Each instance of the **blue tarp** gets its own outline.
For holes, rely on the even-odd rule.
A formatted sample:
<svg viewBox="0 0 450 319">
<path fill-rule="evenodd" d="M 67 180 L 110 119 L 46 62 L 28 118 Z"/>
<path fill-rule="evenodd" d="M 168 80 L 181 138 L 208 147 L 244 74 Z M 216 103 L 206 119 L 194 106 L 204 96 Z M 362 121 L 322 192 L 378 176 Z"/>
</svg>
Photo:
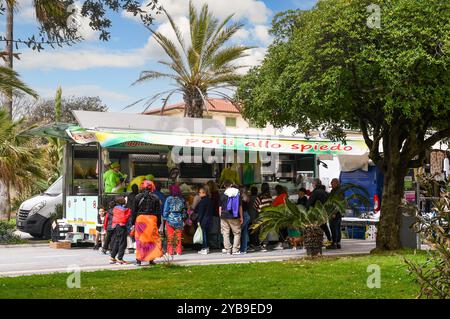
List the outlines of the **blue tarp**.
<svg viewBox="0 0 450 319">
<path fill-rule="evenodd" d="M 381 205 L 382 192 L 383 188 L 383 173 L 375 166 L 369 166 L 368 171 L 358 170 L 353 171 L 349 172 L 340 172 L 340 181 L 341 185 L 350 183 L 358 185 L 365 189 L 368 193 L 370 202 L 369 210 L 373 212 L 374 204 L 374 195 L 377 194 L 379 198 L 380 202 L 379 204 Z M 362 204 L 355 201 L 350 201 L 350 205 L 356 208 L 361 211 L 365 211 L 367 209 Z M 364 194 L 359 190 L 355 189 L 350 189 L 345 194 L 346 197 L 356 192 L 356 193 Z"/>
</svg>

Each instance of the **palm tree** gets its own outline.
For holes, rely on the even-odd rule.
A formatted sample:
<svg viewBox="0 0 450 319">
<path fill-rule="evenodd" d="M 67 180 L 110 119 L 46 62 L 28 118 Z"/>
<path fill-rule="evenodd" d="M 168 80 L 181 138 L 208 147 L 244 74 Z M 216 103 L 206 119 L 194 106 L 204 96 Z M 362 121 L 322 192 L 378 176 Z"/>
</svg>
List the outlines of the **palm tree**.
<svg viewBox="0 0 450 319">
<path fill-rule="evenodd" d="M 55 19 L 63 19 L 66 15 L 66 4 L 61 0 L 34 0 L 33 4 L 37 21 L 42 27 L 46 25 L 46 23 Z M 1 56 L 5 61 L 5 66 L 11 70 L 13 70 L 13 59 L 19 57 L 14 54 L 14 14 L 17 9 L 18 0 L 6 0 L 6 30 L 5 35 L 6 45 L 5 52 L 2 52 Z M 9 118 L 12 118 L 13 91 L 14 86 L 1 91 L 6 95 L 5 103 L 4 103 L 9 115 Z"/>
<path fill-rule="evenodd" d="M 287 199 L 284 205 L 276 206 L 269 206 L 262 209 L 257 221 L 251 228 L 253 230 L 260 228 L 260 239 L 263 240 L 271 232 L 277 233 L 284 228 L 290 228 L 298 230 L 302 230 L 303 233 L 305 246 L 307 250 L 307 254 L 311 256 L 315 256 L 321 253 L 323 240 L 323 231 L 319 226 L 329 221 L 330 216 L 334 213 L 339 212 L 343 214 L 345 211 L 345 200 L 339 200 L 331 198 L 323 204 L 318 201 L 315 206 L 308 210 L 301 205 L 296 205 Z"/>
<path fill-rule="evenodd" d="M 244 66 L 236 66 L 236 59 L 246 56 L 245 51 L 251 47 L 236 45 L 224 47 L 224 44 L 243 26 L 237 22 L 227 26 L 234 15 L 229 16 L 221 22 L 210 13 L 207 4 L 203 5 L 199 14 L 190 0 L 189 7 L 190 37 L 189 43 L 182 35 L 180 29 L 174 22 L 173 18 L 163 9 L 176 36 L 177 44 L 172 41 L 166 36 L 149 28 L 158 44 L 162 47 L 169 59 L 158 62 L 169 68 L 169 72 L 147 71 L 141 72 L 140 77 L 134 84 L 160 78 L 167 78 L 173 80 L 176 88 L 156 94 L 148 100 L 146 110 L 158 99 L 165 95 L 162 112 L 172 94 L 178 92 L 182 94 L 186 106 L 185 111 L 185 116 L 199 118 L 203 116 L 204 105 L 208 93 L 216 94 L 231 100 L 222 90 L 234 88 L 241 76 L 236 71 Z M 129 106 L 145 100 L 143 99 Z"/>
<path fill-rule="evenodd" d="M 327 223 L 330 217 L 334 214 L 339 213 L 344 214 L 346 207 L 363 206 L 369 210 L 370 203 L 367 190 L 360 186 L 352 183 L 348 183 L 341 186 L 338 190 L 328 197 L 327 201 L 322 204 L 319 200 L 315 205 L 308 210 L 301 205 L 296 205 L 286 199 L 285 205 L 264 207 L 257 221 L 250 229 L 254 230 L 260 227 L 260 239 L 263 240 L 271 232 L 277 233 L 284 228 L 290 228 L 298 230 L 303 230 L 304 242 L 308 255 L 315 256 L 321 252 L 323 237 L 323 232 L 320 225 Z M 352 192 L 346 195 L 347 190 Z"/>
<path fill-rule="evenodd" d="M 0 217 L 5 217 L 10 218 L 11 206 L 11 191 L 13 189 L 19 192 L 24 192 L 32 187 L 36 180 L 44 177 L 44 171 L 42 168 L 42 149 L 36 148 L 33 144 L 32 137 L 21 135 L 23 121 L 18 121 L 14 122 L 10 120 L 5 110 L 0 110 L 0 185 L 6 204 L 1 213 Z"/>
</svg>

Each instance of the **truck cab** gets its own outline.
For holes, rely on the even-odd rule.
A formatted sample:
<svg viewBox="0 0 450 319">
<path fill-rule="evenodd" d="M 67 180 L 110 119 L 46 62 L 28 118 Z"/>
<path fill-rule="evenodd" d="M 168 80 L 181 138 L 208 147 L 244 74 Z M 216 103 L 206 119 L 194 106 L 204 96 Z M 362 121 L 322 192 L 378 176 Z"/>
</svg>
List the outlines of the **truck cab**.
<svg viewBox="0 0 450 319">
<path fill-rule="evenodd" d="M 63 180 L 61 176 L 44 192 L 25 201 L 20 206 L 17 214 L 16 223 L 17 229 L 23 232 L 29 233 L 33 237 L 38 238 L 49 239 L 51 234 L 51 227 L 50 216 L 56 211 L 56 207 L 58 204 L 62 205 L 63 199 L 62 194 Z"/>
</svg>

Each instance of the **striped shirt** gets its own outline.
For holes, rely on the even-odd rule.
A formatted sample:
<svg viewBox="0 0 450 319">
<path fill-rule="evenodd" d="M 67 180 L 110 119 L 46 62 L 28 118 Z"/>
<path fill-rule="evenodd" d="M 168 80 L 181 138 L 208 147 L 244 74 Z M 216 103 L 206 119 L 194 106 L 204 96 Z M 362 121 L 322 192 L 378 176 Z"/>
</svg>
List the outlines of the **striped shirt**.
<svg viewBox="0 0 450 319">
<path fill-rule="evenodd" d="M 254 209 L 259 213 L 261 212 L 262 208 L 270 206 L 272 203 L 272 196 L 269 194 L 261 194 L 259 195 L 258 195 L 254 203 Z"/>
</svg>

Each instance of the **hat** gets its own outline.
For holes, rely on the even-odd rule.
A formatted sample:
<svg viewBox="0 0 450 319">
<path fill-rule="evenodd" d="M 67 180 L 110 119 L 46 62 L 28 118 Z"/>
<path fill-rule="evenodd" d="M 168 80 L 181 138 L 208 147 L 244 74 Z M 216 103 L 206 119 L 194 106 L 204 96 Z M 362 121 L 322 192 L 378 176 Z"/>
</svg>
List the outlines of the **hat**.
<svg viewBox="0 0 450 319">
<path fill-rule="evenodd" d="M 147 189 L 151 192 L 154 192 L 155 190 L 155 185 L 152 181 L 144 180 L 141 184 L 141 189 Z"/>
<path fill-rule="evenodd" d="M 169 192 L 171 196 L 180 196 L 181 198 L 182 194 L 181 190 L 179 186 L 175 184 L 169 186 Z"/>
<path fill-rule="evenodd" d="M 120 164 L 117 162 L 115 162 L 111 164 L 110 167 L 112 169 L 120 167 Z"/>
</svg>

